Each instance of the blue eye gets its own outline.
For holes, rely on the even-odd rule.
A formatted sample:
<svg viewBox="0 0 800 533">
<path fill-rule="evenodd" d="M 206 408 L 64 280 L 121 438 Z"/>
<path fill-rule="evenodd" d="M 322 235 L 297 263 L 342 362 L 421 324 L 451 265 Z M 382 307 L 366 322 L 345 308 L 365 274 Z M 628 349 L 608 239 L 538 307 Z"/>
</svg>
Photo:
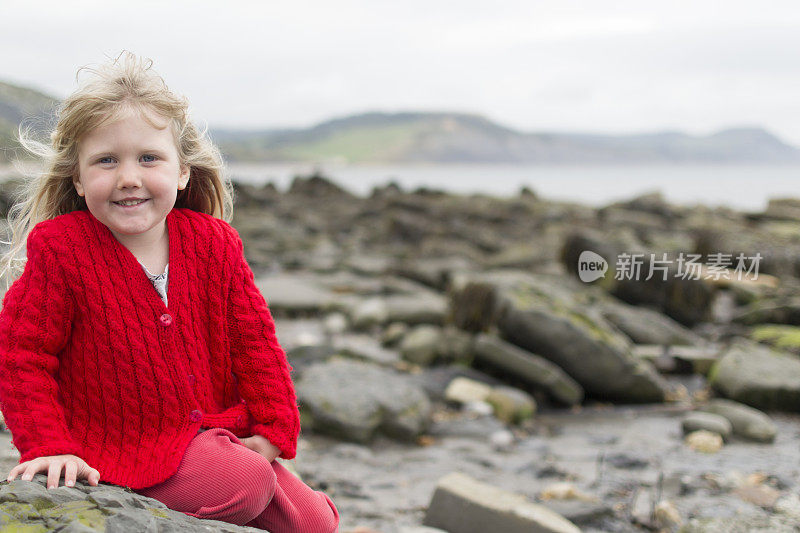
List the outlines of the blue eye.
<svg viewBox="0 0 800 533">
<path fill-rule="evenodd" d="M 151 154 L 147 154 L 142 156 L 145 160 L 145 162 L 154 162 L 157 158 L 157 157 Z M 153 158 L 149 160 L 147 158 Z"/>
<path fill-rule="evenodd" d="M 98 160 L 99 163 L 103 163 L 112 162 L 114 158 L 110 157 L 103 157 Z"/>
</svg>

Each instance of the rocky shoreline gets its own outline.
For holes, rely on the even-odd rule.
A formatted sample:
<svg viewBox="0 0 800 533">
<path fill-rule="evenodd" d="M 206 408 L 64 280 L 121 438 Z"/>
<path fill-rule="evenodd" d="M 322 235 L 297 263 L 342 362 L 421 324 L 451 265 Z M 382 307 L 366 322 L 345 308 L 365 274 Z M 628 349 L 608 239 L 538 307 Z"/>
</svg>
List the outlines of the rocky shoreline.
<svg viewBox="0 0 800 533">
<path fill-rule="evenodd" d="M 405 192 L 392 182 L 363 198 L 349 193 L 322 176 L 297 177 L 288 190 L 237 184 L 233 224 L 243 237 L 246 254 L 276 321 L 278 336 L 292 365 L 304 424 L 295 469 L 306 482 L 329 493 L 342 515 L 341 532 L 451 531 L 475 531 L 478 523 L 518 531 L 793 531 L 800 518 L 800 499 L 796 496 L 800 451 L 792 441 L 800 432 L 800 200 L 776 199 L 760 214 L 721 208 L 674 206 L 655 193 L 598 209 L 542 199 L 526 188 L 513 198 L 456 195 L 425 188 Z M 35 485 L 37 480 L 0 485 L 0 511 L 12 520 L 26 500 L 18 487 Z M 584 283 L 586 250 L 605 261 L 605 275 Z M 152 501 L 134 506 L 158 532 L 180 518 L 150 518 Z M 17 463 L 9 444 L 3 468 Z M 696 279 L 684 270 L 694 264 Z M 243 529 L 214 522 L 224 530 Z M 693 253 L 701 260 L 681 262 Z M 758 253 L 758 276 L 752 271 Z"/>
</svg>

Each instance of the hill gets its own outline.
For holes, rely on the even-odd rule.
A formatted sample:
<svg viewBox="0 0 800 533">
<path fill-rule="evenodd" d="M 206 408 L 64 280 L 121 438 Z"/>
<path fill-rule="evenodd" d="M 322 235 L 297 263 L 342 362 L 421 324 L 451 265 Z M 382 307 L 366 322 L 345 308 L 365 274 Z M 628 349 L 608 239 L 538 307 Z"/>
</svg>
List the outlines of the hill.
<svg viewBox="0 0 800 533">
<path fill-rule="evenodd" d="M 800 151 L 760 128 L 727 129 L 707 136 L 693 136 L 679 132 L 661 132 L 649 134 L 615 136 L 560 133 L 525 133 L 508 128 L 476 115 L 453 113 L 386 113 L 372 112 L 327 121 L 308 129 L 248 131 L 212 129 L 212 135 L 230 159 L 236 161 L 313 161 L 336 160 L 360 163 L 608 163 L 665 163 L 800 162 Z"/>
<path fill-rule="evenodd" d="M 617 135 L 523 132 L 506 127 L 479 115 L 461 113 L 411 112 L 391 113 L 371 112 L 332 119 L 306 129 L 286 129 L 246 130 L 212 129 L 211 136 L 219 145 L 227 160 L 245 162 L 290 161 L 322 162 L 331 160 L 358 163 L 575 163 L 579 164 L 630 163 L 775 163 L 800 162 L 800 151 L 760 128 L 727 129 L 707 136 L 692 136 L 676 131 L 634 135 Z M 18 126 L 22 121 L 41 133 L 51 122 L 58 100 L 36 90 L 0 82 L 0 162 L 8 161 L 13 153 L 21 153 L 16 139 Z"/>
<path fill-rule="evenodd" d="M 54 110 L 58 104 L 58 100 L 34 89 L 22 87 L 0 81 L 0 162 L 9 161 L 14 151 L 21 155 L 21 150 L 17 140 L 19 124 L 24 121 L 26 125 L 30 124 L 38 132 L 45 131 Z"/>
</svg>

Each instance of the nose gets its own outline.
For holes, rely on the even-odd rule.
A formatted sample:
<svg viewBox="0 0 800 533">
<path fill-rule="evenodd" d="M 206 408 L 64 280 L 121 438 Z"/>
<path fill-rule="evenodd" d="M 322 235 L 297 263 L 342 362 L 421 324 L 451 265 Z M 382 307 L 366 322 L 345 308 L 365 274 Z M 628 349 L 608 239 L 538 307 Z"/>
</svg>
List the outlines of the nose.
<svg viewBox="0 0 800 533">
<path fill-rule="evenodd" d="M 139 169 L 137 164 L 126 161 L 122 161 L 117 168 L 117 188 L 121 189 L 133 187 L 141 187 L 141 179 L 139 175 Z"/>
</svg>

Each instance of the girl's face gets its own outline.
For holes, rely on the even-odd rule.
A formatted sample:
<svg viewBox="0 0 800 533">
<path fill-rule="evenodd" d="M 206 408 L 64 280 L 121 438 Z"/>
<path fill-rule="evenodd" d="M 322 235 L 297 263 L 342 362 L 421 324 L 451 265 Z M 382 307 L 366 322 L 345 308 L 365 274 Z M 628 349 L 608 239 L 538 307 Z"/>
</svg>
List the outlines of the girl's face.
<svg viewBox="0 0 800 533">
<path fill-rule="evenodd" d="M 73 180 L 77 193 L 85 198 L 88 208 L 95 217 L 109 228 L 116 238 L 125 245 L 154 244 L 160 241 L 166 231 L 165 222 L 166 216 L 175 205 L 177 191 L 185 188 L 189 178 L 190 168 L 181 166 L 171 127 L 166 119 L 152 112 L 148 112 L 148 120 L 164 128 L 152 126 L 139 111 L 133 111 L 86 133 L 78 144 L 79 171 Z M 138 205 L 126 206 L 118 202 L 134 199 Z"/>
</svg>

